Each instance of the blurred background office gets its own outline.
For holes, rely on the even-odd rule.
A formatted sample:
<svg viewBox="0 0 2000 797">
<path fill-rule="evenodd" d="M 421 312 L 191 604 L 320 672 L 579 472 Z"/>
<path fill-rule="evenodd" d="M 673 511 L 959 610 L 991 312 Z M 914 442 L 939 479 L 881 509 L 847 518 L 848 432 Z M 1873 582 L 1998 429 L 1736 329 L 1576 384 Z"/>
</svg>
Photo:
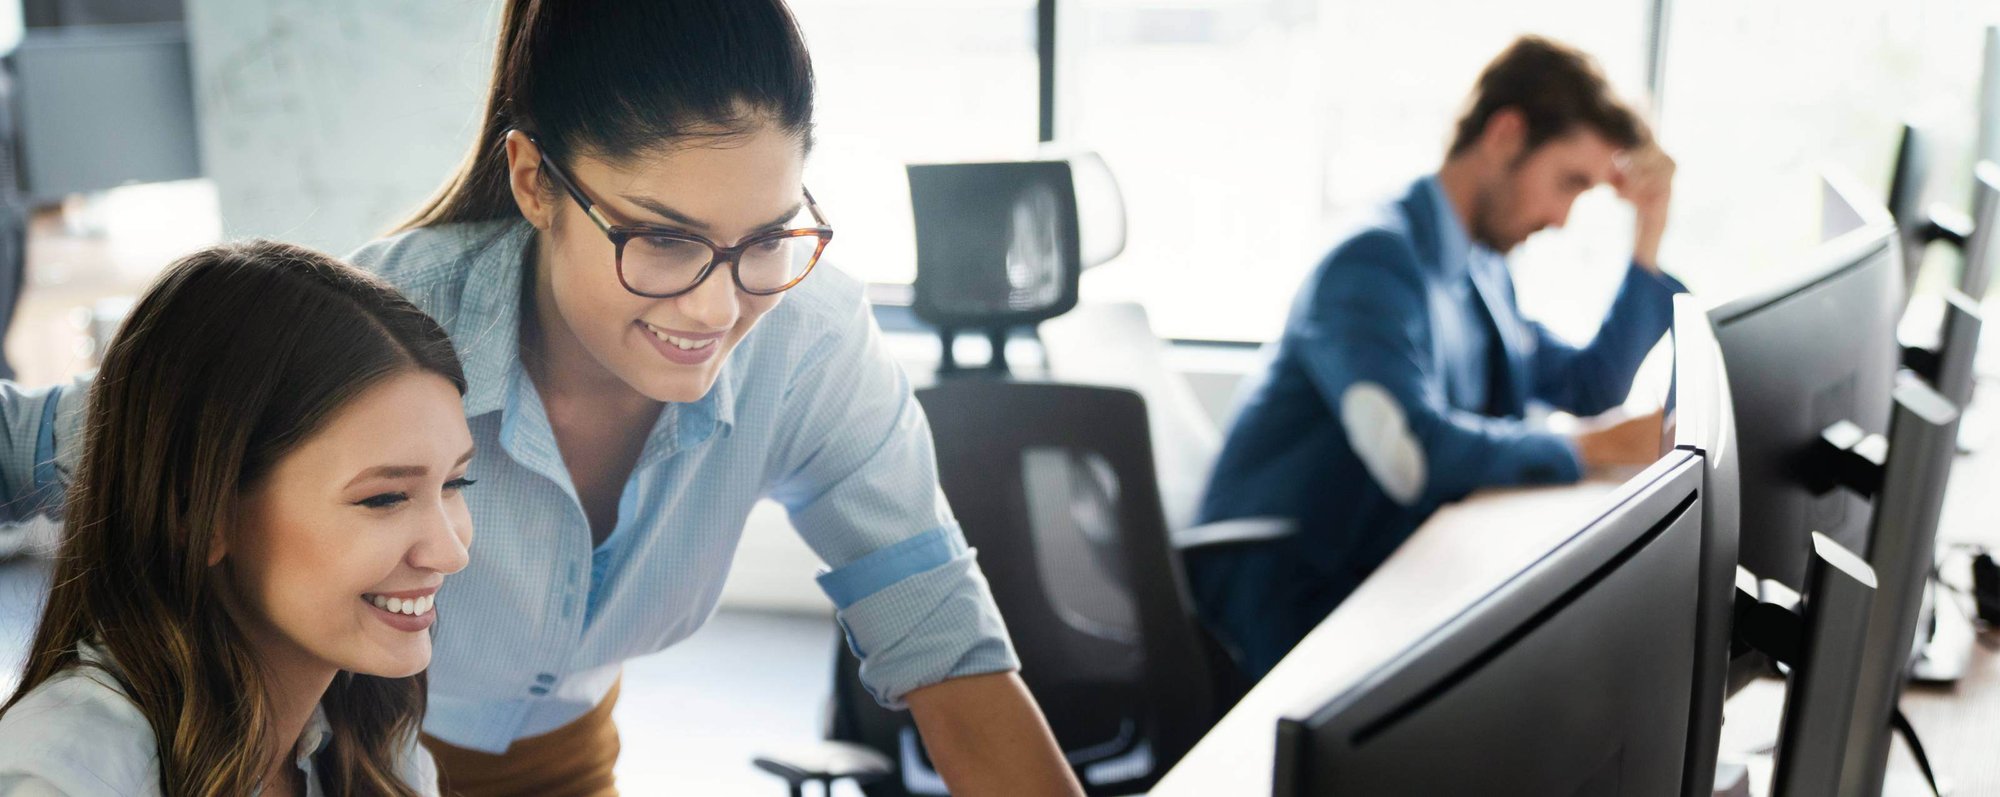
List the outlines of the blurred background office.
<svg viewBox="0 0 2000 797">
<path fill-rule="evenodd" d="M 1831 0 L 1811 4 L 1684 0 L 950 0 L 791 0 L 815 60 L 821 113 L 806 180 L 839 232 L 824 261 L 869 282 L 893 350 L 916 372 L 936 367 L 937 340 L 908 317 L 919 254 L 907 164 L 1033 158 L 1050 141 L 1097 152 L 1121 188 L 1125 233 L 1123 252 L 1080 276 L 1082 304 L 1138 306 L 1189 409 L 1187 435 L 1212 445 L 1239 379 L 1256 368 L 1256 345 L 1275 339 L 1293 295 L 1344 220 L 1437 166 L 1472 76 L 1516 34 L 1543 33 L 1593 53 L 1619 91 L 1650 111 L 1662 143 L 1680 164 L 1661 262 L 1703 296 L 1735 296 L 1784 277 L 1783 269 L 1820 240 L 1820 169 L 1833 163 L 1885 195 L 1902 123 L 1924 121 L 1937 147 L 1927 199 L 1965 207 L 1975 157 L 2000 158 L 2000 100 L 1979 97 L 2000 90 L 1981 49 L 2000 8 L 1985 0 Z M 4 349 L 19 382 L 45 385 L 89 368 L 125 305 L 176 254 L 221 239 L 264 235 L 343 255 L 387 230 L 432 192 L 461 157 L 483 102 L 500 5 L 496 0 L 25 0 L 0 3 L 0 44 L 10 89 L 0 114 L 14 169 L 0 183 L 0 238 L 21 218 L 23 248 L 0 239 L 0 320 L 15 306 Z M 689 642 L 629 667 L 619 711 L 627 751 L 619 773 L 629 792 L 777 793 L 777 783 L 744 763 L 755 748 L 818 738 L 835 642 L 827 600 L 811 582 L 817 563 L 771 506 L 752 518 L 717 620 Z M 1629 209 L 1603 187 L 1579 200 L 1566 228 L 1533 238 L 1511 258 L 1524 310 L 1574 339 L 1594 332 L 1631 252 Z M 0 531 L 0 694 L 10 691 L 33 620 L 46 537 Z M 1956 272 L 1956 250 L 1933 246 L 1916 291 L 1938 295 Z M 1169 516 L 1192 502 L 1160 473 Z"/>
</svg>

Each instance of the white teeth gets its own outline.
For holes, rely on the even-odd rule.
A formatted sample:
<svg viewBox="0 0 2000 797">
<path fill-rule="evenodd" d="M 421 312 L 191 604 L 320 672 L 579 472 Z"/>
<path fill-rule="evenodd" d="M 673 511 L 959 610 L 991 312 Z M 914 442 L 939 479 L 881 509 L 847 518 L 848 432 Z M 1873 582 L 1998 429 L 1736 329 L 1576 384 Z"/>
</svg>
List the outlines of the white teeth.
<svg viewBox="0 0 2000 797">
<path fill-rule="evenodd" d="M 428 613 L 434 605 L 435 599 L 434 595 L 429 595 L 417 598 L 402 599 L 377 595 L 364 596 L 374 605 L 386 611 L 415 616 L 419 616 Z"/>
<path fill-rule="evenodd" d="M 657 339 L 671 344 L 682 350 L 689 350 L 705 348 L 715 342 L 715 338 L 699 339 L 689 339 L 670 335 L 651 325 L 645 325 L 645 329 Z"/>
</svg>

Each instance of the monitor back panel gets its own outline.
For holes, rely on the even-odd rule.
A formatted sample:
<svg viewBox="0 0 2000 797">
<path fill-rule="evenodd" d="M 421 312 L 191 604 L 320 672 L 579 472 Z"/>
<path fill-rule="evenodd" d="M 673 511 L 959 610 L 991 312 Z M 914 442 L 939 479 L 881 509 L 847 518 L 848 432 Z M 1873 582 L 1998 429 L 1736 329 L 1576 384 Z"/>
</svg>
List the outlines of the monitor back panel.
<svg viewBox="0 0 2000 797">
<path fill-rule="evenodd" d="M 1850 550 L 1866 551 L 1870 503 L 1853 492 L 1837 488 L 1816 492 L 1811 486 L 1811 473 L 1825 463 L 1814 460 L 1820 431 L 1842 420 L 1851 421 L 1869 433 L 1886 434 L 1898 354 L 1895 330 L 1900 292 L 1898 259 L 1887 238 L 1870 238 L 1849 264 L 1795 290 L 1748 305 L 1733 304 L 1717 311 L 1715 338 L 1720 344 L 1735 411 L 1741 493 L 1739 548 L 1741 563 L 1759 577 L 1778 580 L 1797 590 L 1802 584 L 1811 531 L 1822 532 Z"/>
<path fill-rule="evenodd" d="M 1278 780 L 1299 795 L 1678 795 L 1683 770 L 1694 665 L 1701 528 L 1700 459 L 1677 451 L 1651 471 L 1651 482 L 1514 580 L 1301 724 L 1281 732 L 1281 767 L 1295 765 Z"/>
</svg>

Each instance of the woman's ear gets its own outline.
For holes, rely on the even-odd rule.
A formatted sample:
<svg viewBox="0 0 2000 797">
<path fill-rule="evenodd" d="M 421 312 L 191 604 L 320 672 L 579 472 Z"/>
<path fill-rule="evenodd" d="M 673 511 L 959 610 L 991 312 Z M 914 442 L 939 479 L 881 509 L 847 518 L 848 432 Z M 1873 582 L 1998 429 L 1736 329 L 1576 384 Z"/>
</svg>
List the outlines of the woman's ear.
<svg viewBox="0 0 2000 797">
<path fill-rule="evenodd" d="M 508 165 L 508 176 L 511 192 L 523 217 L 539 230 L 547 231 L 551 224 L 556 206 L 545 192 L 541 164 L 542 155 L 538 147 L 521 130 L 509 130 L 504 139 Z"/>
<path fill-rule="evenodd" d="M 207 554 L 207 566 L 213 567 L 221 563 L 226 556 L 227 552 L 226 536 L 220 524 L 212 531 Z"/>
</svg>

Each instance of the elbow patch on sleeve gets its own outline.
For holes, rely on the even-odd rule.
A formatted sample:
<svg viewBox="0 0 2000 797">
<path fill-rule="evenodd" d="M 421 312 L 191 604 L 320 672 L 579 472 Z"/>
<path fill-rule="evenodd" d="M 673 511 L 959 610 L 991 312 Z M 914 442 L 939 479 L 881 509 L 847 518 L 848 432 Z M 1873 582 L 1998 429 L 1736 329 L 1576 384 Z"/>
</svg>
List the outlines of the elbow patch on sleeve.
<svg viewBox="0 0 2000 797">
<path fill-rule="evenodd" d="M 1348 388 L 1340 398 L 1340 418 L 1353 449 L 1370 475 L 1391 499 L 1405 506 L 1414 504 L 1423 492 L 1426 479 L 1426 462 L 1424 452 L 1411 430 L 1404 410 L 1386 388 L 1371 382 L 1358 382 Z"/>
</svg>

